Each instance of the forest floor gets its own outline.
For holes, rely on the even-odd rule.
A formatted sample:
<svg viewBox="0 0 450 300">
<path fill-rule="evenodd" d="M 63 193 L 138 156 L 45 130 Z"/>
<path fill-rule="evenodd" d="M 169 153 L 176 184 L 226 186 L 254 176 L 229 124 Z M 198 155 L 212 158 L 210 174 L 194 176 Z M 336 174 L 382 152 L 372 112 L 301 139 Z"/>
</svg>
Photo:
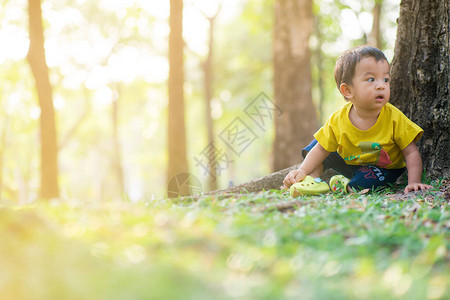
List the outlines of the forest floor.
<svg viewBox="0 0 450 300">
<path fill-rule="evenodd" d="M 344 195 L 330 193 L 319 196 L 291 198 L 286 191 L 273 190 L 249 194 L 209 195 L 194 201 L 188 199 L 162 200 L 135 203 L 123 202 L 96 203 L 77 201 L 58 201 L 28 205 L 0 204 L 0 299 L 270 299 L 450 299 L 450 263 L 450 182 L 443 180 L 431 182 L 433 190 L 403 194 L 400 186 L 377 192 Z"/>
</svg>

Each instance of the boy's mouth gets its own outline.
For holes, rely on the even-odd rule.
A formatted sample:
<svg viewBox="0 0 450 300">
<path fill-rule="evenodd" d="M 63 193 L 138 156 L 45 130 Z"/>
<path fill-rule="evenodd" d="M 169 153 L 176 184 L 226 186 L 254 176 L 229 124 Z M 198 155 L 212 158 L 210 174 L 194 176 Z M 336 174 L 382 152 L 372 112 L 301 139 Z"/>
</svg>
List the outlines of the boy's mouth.
<svg viewBox="0 0 450 300">
<path fill-rule="evenodd" d="M 383 96 L 385 95 L 378 95 L 376 98 L 376 100 L 381 102 L 382 101 L 383 101 L 385 97 Z"/>
</svg>

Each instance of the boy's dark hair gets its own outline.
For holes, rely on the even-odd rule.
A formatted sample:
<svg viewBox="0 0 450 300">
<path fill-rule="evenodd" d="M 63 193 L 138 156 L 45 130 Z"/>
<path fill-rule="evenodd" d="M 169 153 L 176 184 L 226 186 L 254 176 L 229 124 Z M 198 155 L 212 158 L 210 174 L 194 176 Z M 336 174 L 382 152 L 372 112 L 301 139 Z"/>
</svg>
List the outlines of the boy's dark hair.
<svg viewBox="0 0 450 300">
<path fill-rule="evenodd" d="M 335 79 L 338 89 L 342 83 L 351 84 L 354 75 L 356 64 L 362 59 L 366 57 L 374 57 L 377 62 L 383 59 L 389 64 L 387 59 L 382 51 L 374 47 L 365 45 L 350 49 L 340 56 L 336 63 L 335 69 L 334 73 Z"/>
</svg>

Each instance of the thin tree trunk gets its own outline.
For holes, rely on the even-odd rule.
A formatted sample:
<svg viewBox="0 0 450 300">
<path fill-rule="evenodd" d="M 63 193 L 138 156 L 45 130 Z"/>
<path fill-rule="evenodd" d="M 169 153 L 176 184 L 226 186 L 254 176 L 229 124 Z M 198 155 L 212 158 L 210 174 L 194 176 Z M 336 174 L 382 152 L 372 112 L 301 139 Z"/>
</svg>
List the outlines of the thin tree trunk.
<svg viewBox="0 0 450 300">
<path fill-rule="evenodd" d="M 372 29 L 370 33 L 369 32 L 368 43 L 370 45 L 376 47 L 380 49 L 382 48 L 382 44 L 381 29 L 380 25 L 381 15 L 381 11 L 383 0 L 376 0 L 374 5 L 373 12 L 373 20 Z"/>
<path fill-rule="evenodd" d="M 206 118 L 207 133 L 208 141 L 208 145 L 211 145 L 212 149 L 215 149 L 214 132 L 214 123 L 211 114 L 211 100 L 213 96 L 213 71 L 212 67 L 213 51 L 213 34 L 215 17 L 208 18 L 210 26 L 209 30 L 208 53 L 207 57 L 203 65 L 204 71 L 204 84 L 205 96 Z M 208 178 L 208 187 L 209 191 L 216 190 L 217 188 L 217 182 L 216 159 L 213 154 L 208 156 L 209 162 L 208 163 L 210 175 Z"/>
<path fill-rule="evenodd" d="M 115 96 L 112 103 L 112 116 L 113 132 L 114 154 L 114 163 L 116 175 L 120 193 L 121 196 L 125 195 L 124 178 L 124 173 L 122 163 L 122 159 L 120 143 L 119 126 L 119 113 L 120 87 L 118 83 L 116 91 Z"/>
<path fill-rule="evenodd" d="M 416 123 L 424 129 L 424 134 L 418 145 L 423 159 L 424 167 L 427 173 L 433 177 L 450 177 L 450 161 L 449 156 L 450 110 L 449 106 L 450 60 L 449 50 L 450 28 L 449 20 L 450 12 L 450 5 L 448 1 L 403 0 L 400 5 L 400 12 L 394 58 L 392 64 L 391 101 Z"/>
<path fill-rule="evenodd" d="M 44 40 L 42 23 L 41 0 L 29 0 L 28 4 L 30 41 L 30 45 L 27 57 L 33 74 L 35 79 L 39 102 L 41 110 L 40 121 L 41 149 L 41 185 L 40 196 L 45 199 L 59 197 L 57 156 L 58 158 L 57 141 L 55 118 L 52 95 L 52 88 L 49 80 L 48 69 L 45 59 Z"/>
<path fill-rule="evenodd" d="M 177 175 L 188 174 L 188 166 L 186 152 L 186 137 L 185 120 L 184 97 L 183 89 L 184 79 L 183 56 L 182 19 L 183 20 L 183 0 L 170 0 L 170 23 L 169 46 L 169 84 L 168 88 L 169 100 L 168 133 L 168 169 L 167 173 L 168 183 L 175 179 Z M 177 196 L 177 192 L 181 196 L 189 194 L 188 183 L 177 187 L 178 191 L 171 191 L 168 186 L 169 197 Z"/>
<path fill-rule="evenodd" d="M 4 162 L 4 158 L 7 140 L 7 135 L 9 123 L 9 117 L 7 116 L 4 121 L 4 126 L 1 133 L 0 138 L 0 188 L 0 200 L 2 199 L 3 185 L 3 176 Z"/>
<path fill-rule="evenodd" d="M 319 92 L 319 123 L 324 125 L 325 119 L 324 113 L 325 97 L 325 89 L 323 77 L 324 70 L 323 66 L 322 45 L 323 43 L 321 23 L 320 20 L 320 16 L 314 16 L 314 28 L 315 34 L 317 38 L 317 46 L 315 50 L 316 64 L 317 66 L 318 80 L 317 84 Z"/>
<path fill-rule="evenodd" d="M 311 70 L 310 61 L 309 38 L 313 29 L 312 0 L 276 0 L 275 5 L 274 48 L 274 87 L 275 101 L 282 111 L 281 115 L 275 117 L 275 137 L 273 147 L 273 171 L 283 169 L 300 162 L 301 158 L 300 152 L 301 148 L 308 144 L 312 138 L 313 134 L 318 127 L 316 109 L 312 101 L 311 88 Z"/>
</svg>

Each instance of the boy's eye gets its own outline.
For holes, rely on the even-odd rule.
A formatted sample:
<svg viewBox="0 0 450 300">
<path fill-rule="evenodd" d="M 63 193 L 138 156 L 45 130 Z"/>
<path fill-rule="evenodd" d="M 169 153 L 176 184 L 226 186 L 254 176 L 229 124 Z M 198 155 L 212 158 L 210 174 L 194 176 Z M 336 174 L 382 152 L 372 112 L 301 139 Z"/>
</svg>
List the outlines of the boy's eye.
<svg viewBox="0 0 450 300">
<path fill-rule="evenodd" d="M 370 82 L 374 82 L 376 80 L 373 78 L 368 78 L 369 83 Z"/>
<path fill-rule="evenodd" d="M 385 83 L 386 81 L 386 83 L 390 81 L 390 79 L 389 78 L 385 78 L 384 81 Z"/>
</svg>

